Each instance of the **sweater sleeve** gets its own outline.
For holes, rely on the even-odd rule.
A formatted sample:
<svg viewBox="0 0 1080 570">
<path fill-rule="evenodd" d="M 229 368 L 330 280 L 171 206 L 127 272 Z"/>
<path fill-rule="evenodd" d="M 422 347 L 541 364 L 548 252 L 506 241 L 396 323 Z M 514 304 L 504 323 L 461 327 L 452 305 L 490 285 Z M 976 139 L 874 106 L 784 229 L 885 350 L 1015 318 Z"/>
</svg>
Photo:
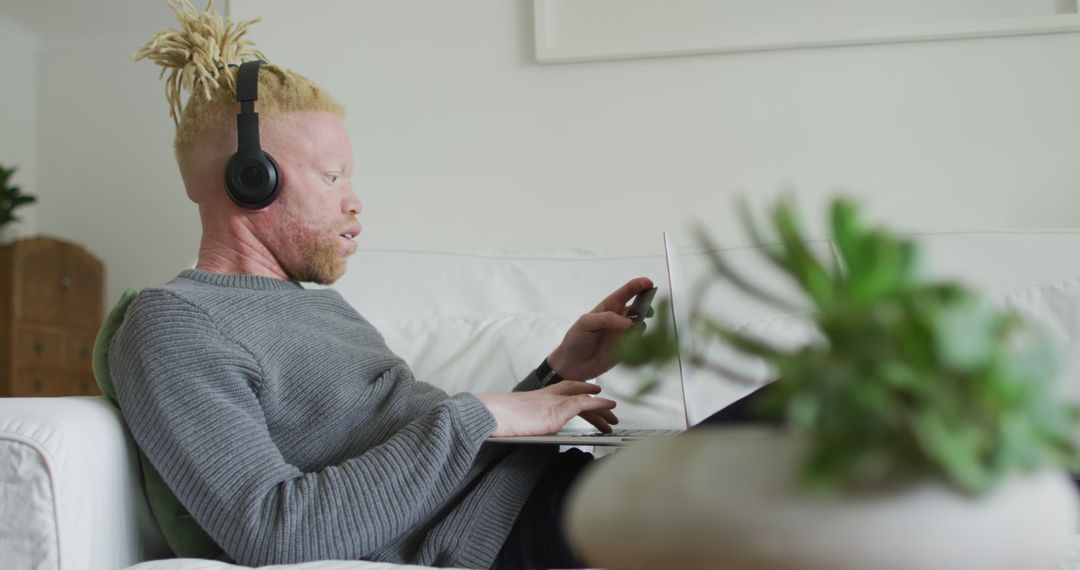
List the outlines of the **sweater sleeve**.
<svg viewBox="0 0 1080 570">
<path fill-rule="evenodd" d="M 536 375 L 535 369 L 529 373 L 529 375 L 514 387 L 512 391 L 516 392 L 531 391 L 540 389 L 543 387 L 539 379 Z"/>
<path fill-rule="evenodd" d="M 123 414 L 138 445 L 195 520 L 240 564 L 262 565 L 322 559 L 360 559 L 401 534 L 446 503 L 468 472 L 484 440 L 494 431 L 497 423 L 479 399 L 464 393 L 443 400 L 378 446 L 318 472 L 305 472 L 287 462 L 273 440 L 257 395 L 263 371 L 251 352 L 223 335 L 204 311 L 167 291 L 146 289 L 133 305 L 112 343 L 109 360 Z"/>
</svg>

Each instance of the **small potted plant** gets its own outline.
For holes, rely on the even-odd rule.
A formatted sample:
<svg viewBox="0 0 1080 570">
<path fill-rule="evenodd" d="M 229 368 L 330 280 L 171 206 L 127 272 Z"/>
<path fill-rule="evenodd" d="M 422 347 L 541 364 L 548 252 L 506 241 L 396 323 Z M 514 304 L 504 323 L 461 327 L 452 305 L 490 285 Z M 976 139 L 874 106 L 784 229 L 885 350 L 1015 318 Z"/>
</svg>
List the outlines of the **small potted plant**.
<svg viewBox="0 0 1080 570">
<path fill-rule="evenodd" d="M 1056 362 L 1048 340 L 1015 315 L 999 310 L 959 283 L 927 281 L 918 273 L 918 246 L 881 228 L 864 226 L 852 202 L 838 198 L 830 209 L 835 256 L 823 262 L 808 249 L 791 204 L 782 200 L 773 212 L 774 241 L 763 235 L 744 205 L 740 209 L 747 229 L 767 257 L 811 302 L 816 339 L 797 349 L 778 349 L 764 339 L 735 330 L 696 307 L 693 328 L 706 341 L 689 356 L 697 364 L 708 362 L 709 344 L 719 343 L 764 360 L 778 377 L 761 396 L 758 414 L 768 427 L 708 427 L 665 441 L 648 442 L 613 455 L 588 473 L 571 497 L 570 534 L 589 562 L 611 569 L 669 566 L 683 568 L 907 568 L 1053 568 L 1062 555 L 1064 540 L 1078 528 L 1078 497 L 1064 470 L 1077 468 L 1077 411 L 1055 396 Z M 623 361 L 633 365 L 655 364 L 674 357 L 672 329 L 661 322 L 646 335 L 627 338 Z M 768 303 L 791 305 L 746 280 L 718 254 L 709 254 L 717 277 Z M 717 251 L 703 230 L 699 237 L 708 252 Z M 618 533 L 596 532 L 612 524 Z"/>
<path fill-rule="evenodd" d="M 22 220 L 13 213 L 16 208 L 37 202 L 33 195 L 24 195 L 19 187 L 11 185 L 11 179 L 16 169 L 15 167 L 7 168 L 0 164 L 0 244 L 6 244 L 14 241 L 15 237 L 14 231 L 15 223 Z"/>
</svg>

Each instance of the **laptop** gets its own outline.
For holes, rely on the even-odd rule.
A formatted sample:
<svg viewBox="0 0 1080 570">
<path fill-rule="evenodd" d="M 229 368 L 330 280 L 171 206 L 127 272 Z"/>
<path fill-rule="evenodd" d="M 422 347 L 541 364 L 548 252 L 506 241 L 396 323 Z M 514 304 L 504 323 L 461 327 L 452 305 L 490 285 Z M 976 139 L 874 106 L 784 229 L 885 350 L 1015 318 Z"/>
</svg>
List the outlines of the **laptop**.
<svg viewBox="0 0 1080 570">
<path fill-rule="evenodd" d="M 554 434 L 529 436 L 490 437 L 487 441 L 505 443 L 530 444 L 552 444 L 576 446 L 621 446 L 645 438 L 672 436 L 683 432 L 690 426 L 685 387 L 686 383 L 682 353 L 689 344 L 690 327 L 686 291 L 684 287 L 684 275 L 673 243 L 668 233 L 664 231 L 663 236 L 669 293 L 675 335 L 677 346 L 678 378 L 682 402 L 682 429 L 650 429 L 616 428 L 610 433 L 604 433 L 594 428 L 565 428 Z"/>
</svg>

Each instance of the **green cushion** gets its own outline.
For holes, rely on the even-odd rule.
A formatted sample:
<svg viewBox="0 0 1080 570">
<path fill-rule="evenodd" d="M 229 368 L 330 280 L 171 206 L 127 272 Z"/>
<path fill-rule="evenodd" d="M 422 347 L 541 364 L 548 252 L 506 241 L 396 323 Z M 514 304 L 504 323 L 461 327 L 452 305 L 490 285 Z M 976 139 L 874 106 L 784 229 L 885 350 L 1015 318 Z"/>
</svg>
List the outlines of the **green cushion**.
<svg viewBox="0 0 1080 570">
<path fill-rule="evenodd" d="M 212 559 L 232 562 L 224 552 L 184 508 L 140 449 L 139 457 L 142 470 L 144 491 L 163 536 L 175 555 L 179 557 Z M 137 290 L 130 288 L 125 290 L 117 304 L 112 308 L 101 326 L 94 345 L 93 371 L 99 387 L 113 405 L 119 407 L 108 366 L 108 351 L 112 338 L 122 323 L 128 307 L 138 294 Z"/>
<path fill-rule="evenodd" d="M 104 395 L 109 399 L 111 403 L 118 407 L 115 391 L 108 368 L 108 349 L 113 336 L 122 322 L 127 309 L 130 304 L 137 296 L 138 292 L 134 288 L 129 288 L 123 292 L 119 301 L 110 311 L 104 320 L 100 328 L 94 344 L 92 361 L 93 371 L 97 384 Z"/>
</svg>

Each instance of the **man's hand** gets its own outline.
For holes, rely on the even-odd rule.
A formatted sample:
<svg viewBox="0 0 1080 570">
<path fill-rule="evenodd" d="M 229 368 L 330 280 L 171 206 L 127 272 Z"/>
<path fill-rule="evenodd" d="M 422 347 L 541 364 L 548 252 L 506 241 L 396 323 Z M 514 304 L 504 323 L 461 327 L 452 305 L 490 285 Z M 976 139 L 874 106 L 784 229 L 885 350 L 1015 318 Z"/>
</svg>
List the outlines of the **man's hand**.
<svg viewBox="0 0 1080 570">
<path fill-rule="evenodd" d="M 594 378 L 607 371 L 615 365 L 615 352 L 623 334 L 634 325 L 633 321 L 625 316 L 628 309 L 627 304 L 636 295 L 652 287 L 652 281 L 644 276 L 630 281 L 606 298 L 590 312 L 580 317 L 568 331 L 563 341 L 548 358 L 549 365 L 565 379 L 582 381 Z"/>
<path fill-rule="evenodd" d="M 612 400 L 591 396 L 601 391 L 599 386 L 582 382 L 561 382 L 542 389 L 524 392 L 481 394 L 476 396 L 488 409 L 499 424 L 492 436 L 514 436 L 551 434 L 559 430 L 571 419 L 579 414 L 588 413 L 598 418 L 599 422 L 591 420 L 596 427 L 606 432 L 611 430 L 604 418 L 609 416 L 615 418 L 610 411 L 617 404 Z"/>
</svg>

